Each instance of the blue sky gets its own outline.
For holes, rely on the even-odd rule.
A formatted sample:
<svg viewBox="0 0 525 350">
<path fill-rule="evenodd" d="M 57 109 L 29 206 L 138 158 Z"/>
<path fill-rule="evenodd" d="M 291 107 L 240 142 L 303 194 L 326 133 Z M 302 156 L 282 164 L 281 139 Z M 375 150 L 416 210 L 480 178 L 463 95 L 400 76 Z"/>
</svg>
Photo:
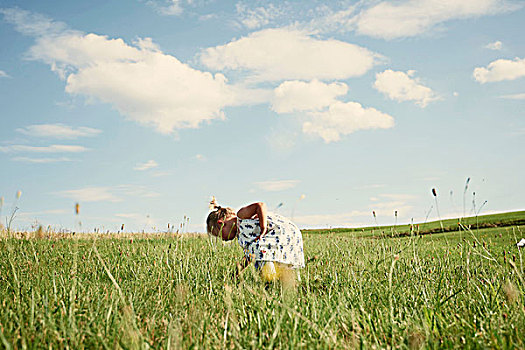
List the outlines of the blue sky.
<svg viewBox="0 0 525 350">
<path fill-rule="evenodd" d="M 214 194 L 220 204 L 237 208 L 255 201 L 265 201 L 271 209 L 291 217 L 302 227 L 354 226 L 375 224 L 371 211 L 376 211 L 378 224 L 393 224 L 396 210 L 399 222 L 434 220 L 438 214 L 430 189 L 437 188 L 439 212 L 442 217 L 523 209 L 525 158 L 525 14 L 523 1 L 499 0 L 438 1 L 434 0 L 366 1 L 215 1 L 211 0 L 51 2 L 3 0 L 0 12 L 0 195 L 3 199 L 2 222 L 15 206 L 20 208 L 14 224 L 22 230 L 40 224 L 58 229 L 90 230 L 116 230 L 124 223 L 126 230 L 165 230 L 168 223 L 176 227 L 189 216 L 186 230 L 203 232 L 208 202 Z M 80 203 L 80 215 L 74 215 L 75 203 Z"/>
</svg>

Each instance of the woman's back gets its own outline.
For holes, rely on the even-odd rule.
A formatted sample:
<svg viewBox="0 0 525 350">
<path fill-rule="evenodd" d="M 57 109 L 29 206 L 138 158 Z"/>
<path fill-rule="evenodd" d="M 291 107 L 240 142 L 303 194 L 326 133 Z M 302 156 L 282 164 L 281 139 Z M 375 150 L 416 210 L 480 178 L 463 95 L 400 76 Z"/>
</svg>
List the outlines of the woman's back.
<svg viewBox="0 0 525 350">
<path fill-rule="evenodd" d="M 304 267 L 304 259 L 302 235 L 298 227 L 290 220 L 278 214 L 272 213 L 267 213 L 267 233 L 260 237 L 260 228 L 259 219 L 237 219 L 238 233 L 238 242 L 245 251 L 245 255 L 255 260 L 257 268 L 257 261 L 268 261 L 277 262 L 290 265 L 294 268 L 300 268 Z"/>
</svg>

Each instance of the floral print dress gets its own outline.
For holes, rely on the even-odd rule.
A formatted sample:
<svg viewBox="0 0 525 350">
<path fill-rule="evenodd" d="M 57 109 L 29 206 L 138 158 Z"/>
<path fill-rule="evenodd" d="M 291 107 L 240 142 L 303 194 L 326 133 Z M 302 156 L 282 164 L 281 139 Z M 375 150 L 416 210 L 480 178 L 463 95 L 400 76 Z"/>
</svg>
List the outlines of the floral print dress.
<svg viewBox="0 0 525 350">
<path fill-rule="evenodd" d="M 237 218 L 238 234 L 238 242 L 244 250 L 246 256 L 251 260 L 255 260 L 255 266 L 258 270 L 266 261 L 277 262 L 290 265 L 294 268 L 302 268 L 305 266 L 304 262 L 303 243 L 301 231 L 295 224 L 288 219 L 277 214 L 271 213 L 267 213 L 267 233 L 261 237 L 259 219 L 243 219 Z"/>
</svg>

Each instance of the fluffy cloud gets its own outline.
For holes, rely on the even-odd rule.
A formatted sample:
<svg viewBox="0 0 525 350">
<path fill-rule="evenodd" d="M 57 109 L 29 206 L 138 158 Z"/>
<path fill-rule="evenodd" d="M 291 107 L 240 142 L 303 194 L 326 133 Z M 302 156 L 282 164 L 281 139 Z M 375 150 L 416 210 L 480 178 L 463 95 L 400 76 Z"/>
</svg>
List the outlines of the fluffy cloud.
<svg viewBox="0 0 525 350">
<path fill-rule="evenodd" d="M 398 213 L 398 217 L 408 217 L 413 209 L 412 205 L 407 204 L 407 202 L 400 200 L 402 201 L 393 201 L 377 202 L 371 203 L 369 207 L 370 211 L 375 211 L 377 217 L 381 217 L 394 218 L 396 210 Z"/>
<path fill-rule="evenodd" d="M 415 71 L 409 71 L 406 73 L 400 71 L 386 70 L 383 72 L 376 74 L 376 80 L 373 87 L 393 100 L 402 101 L 413 101 L 422 108 L 426 107 L 428 103 L 440 99 L 431 89 L 419 83 L 419 79 L 413 78 Z"/>
<path fill-rule="evenodd" d="M 229 69 L 234 70 L 245 70 L 252 74 L 251 78 L 256 81 L 263 81 L 329 79 L 343 79 L 362 75 L 374 66 L 379 63 L 381 56 L 359 46 L 336 40 L 319 40 L 302 31 L 280 28 L 282 29 L 268 29 L 252 33 L 247 36 L 224 45 L 206 49 L 200 55 L 201 62 L 209 68 L 219 70 Z"/>
<path fill-rule="evenodd" d="M 513 60 L 501 59 L 491 62 L 487 67 L 479 67 L 474 69 L 473 75 L 476 81 L 482 84 L 489 82 L 495 82 L 507 80 L 514 80 L 521 77 L 525 76 L 525 60 L 517 57 Z"/>
<path fill-rule="evenodd" d="M 282 16 L 285 12 L 280 8 L 274 4 L 270 4 L 266 7 L 257 7 L 252 9 L 242 3 L 236 3 L 236 11 L 239 17 L 240 22 L 246 27 L 250 29 L 255 29 L 267 25 L 275 18 Z"/>
<path fill-rule="evenodd" d="M 88 137 L 95 136 L 101 133 L 101 130 L 87 127 L 73 127 L 58 123 L 56 124 L 41 124 L 31 125 L 24 128 L 20 128 L 15 130 L 21 133 L 33 137 L 45 137 L 61 139 L 74 139 L 80 137 Z"/>
<path fill-rule="evenodd" d="M 525 100 L 525 93 L 518 93 L 520 94 L 517 94 L 503 95 L 499 97 L 505 99 L 518 100 Z"/>
<path fill-rule="evenodd" d="M 199 71 L 181 62 L 173 56 L 164 53 L 149 39 L 141 39 L 130 45 L 119 39 L 111 39 L 106 36 L 78 32 L 64 29 L 64 25 L 52 21 L 21 10 L 11 10 L 4 16 L 10 21 L 23 33 L 36 36 L 36 42 L 27 55 L 30 59 L 42 61 L 46 63 L 66 81 L 65 91 L 73 95 L 80 95 L 110 104 L 124 116 L 139 123 L 152 126 L 161 133 L 170 133 L 177 129 L 186 128 L 196 128 L 203 122 L 223 117 L 222 107 L 234 104 L 234 93 L 223 75 Z"/>
<path fill-rule="evenodd" d="M 183 128 L 196 128 L 208 121 L 224 118 L 224 107 L 270 102 L 272 108 L 279 113 L 306 111 L 310 120 L 302 126 L 305 132 L 319 134 L 328 142 L 359 129 L 392 127 L 393 123 L 390 116 L 370 108 L 366 109 L 357 103 L 340 103 L 337 98 L 347 93 L 348 87 L 343 83 L 323 83 L 322 80 L 343 79 L 363 75 L 382 60 L 381 56 L 362 47 L 333 39 L 323 40 L 315 37 L 309 32 L 285 28 L 261 30 L 222 46 L 212 47 L 201 52 L 198 59 L 211 69 L 236 71 L 239 76 L 248 75 L 247 79 L 236 85 L 229 84 L 223 74 L 200 71 L 180 62 L 176 57 L 163 53 L 148 37 L 129 44 L 121 39 L 71 30 L 61 23 L 18 9 L 2 10 L 4 17 L 22 33 L 35 37 L 35 43 L 27 54 L 27 58 L 44 62 L 65 81 L 65 90 L 68 94 L 85 96 L 88 101 L 100 101 L 109 104 L 126 118 L 154 128 L 159 132 L 168 134 Z M 255 82 L 277 82 L 289 79 L 274 90 L 246 87 Z M 23 133 L 52 133 L 48 125 L 21 129 Z M 75 134 L 65 126 L 55 125 L 55 135 Z M 351 115 L 345 119 L 338 113 L 343 110 Z M 338 128 L 345 123 L 341 130 L 333 130 L 334 125 Z"/>
<path fill-rule="evenodd" d="M 56 192 L 56 194 L 63 197 L 72 199 L 79 202 L 97 202 L 101 201 L 112 202 L 119 202 L 124 200 L 124 197 L 138 197 L 145 198 L 158 197 L 160 194 L 147 190 L 144 186 L 128 185 L 120 185 L 115 187 L 88 187 L 72 190 Z"/>
<path fill-rule="evenodd" d="M 283 83 L 275 90 L 271 108 L 278 113 L 306 112 L 308 120 L 303 123 L 302 132 L 321 137 L 326 143 L 339 141 L 342 135 L 347 135 L 359 130 L 386 128 L 392 128 L 395 122 L 392 117 L 373 108 L 365 108 L 357 102 L 343 102 L 336 99 L 348 92 L 348 85 L 336 82 L 328 84 L 314 80 L 310 82 L 288 81 Z"/>
<path fill-rule="evenodd" d="M 389 115 L 381 112 L 373 108 L 365 108 L 360 104 L 356 102 L 336 102 L 329 106 L 328 110 L 320 112 L 310 112 L 311 120 L 303 123 L 303 132 L 321 137 L 326 143 L 338 141 L 340 140 L 341 135 L 347 135 L 359 130 L 376 129 L 384 129 L 394 127 L 394 119 Z"/>
<path fill-rule="evenodd" d="M 72 145 L 61 145 L 39 146 L 15 145 L 11 145 L 9 146 L 0 146 L 0 152 L 7 153 L 18 153 L 22 152 L 31 153 L 76 153 L 88 151 L 89 149 L 82 146 Z"/>
<path fill-rule="evenodd" d="M 497 41 L 490 43 L 485 46 L 485 48 L 492 50 L 496 50 L 497 51 L 501 50 L 503 45 L 501 41 Z"/>
<path fill-rule="evenodd" d="M 273 192 L 286 190 L 287 189 L 293 188 L 300 182 L 297 180 L 276 180 L 274 181 L 269 181 L 255 182 L 255 185 L 259 187 L 261 189 L 265 191 Z"/>
<path fill-rule="evenodd" d="M 272 103 L 272 109 L 278 113 L 289 113 L 298 111 L 313 110 L 319 110 L 335 102 L 337 97 L 347 94 L 348 86 L 345 84 L 336 82 L 329 84 L 324 83 L 317 80 L 312 80 L 311 82 L 295 81 L 286 81 L 279 85 L 274 91 L 274 95 Z"/>
<path fill-rule="evenodd" d="M 79 202 L 96 202 L 101 201 L 112 202 L 116 202 L 121 201 L 121 199 L 112 194 L 109 187 L 89 187 L 85 188 L 72 190 L 63 191 L 56 193 L 63 197 L 69 198 Z"/>
<path fill-rule="evenodd" d="M 45 154 L 70 153 L 78 153 L 88 151 L 89 149 L 82 146 L 72 145 L 61 145 L 39 146 L 17 145 L 10 145 L 8 146 L 0 146 L 0 152 L 5 153 L 22 153 Z M 70 162 L 74 160 L 67 157 L 33 157 L 19 156 L 11 158 L 12 161 L 27 163 L 40 164 L 64 162 Z"/>
<path fill-rule="evenodd" d="M 52 163 L 65 162 L 69 162 L 74 161 L 71 159 L 66 157 L 52 158 L 44 158 L 24 157 L 15 157 L 11 159 L 11 160 L 19 162 L 28 163 L 41 164 Z"/>
<path fill-rule="evenodd" d="M 371 215 L 368 211 L 353 210 L 348 212 L 332 214 L 325 214 L 303 215 L 294 217 L 293 220 L 301 227 L 320 227 L 324 228 L 329 227 L 350 227 L 369 226 L 373 223 L 366 219 Z"/>
<path fill-rule="evenodd" d="M 366 210 L 362 209 L 342 213 L 309 215 L 298 216 L 293 219 L 301 226 L 316 227 L 333 227 L 344 226 L 348 227 L 367 226 L 375 225 L 376 220 L 374 220 L 372 212 L 375 212 L 376 217 L 380 224 L 393 224 L 395 221 L 395 213 L 397 210 L 398 218 L 409 218 L 413 213 L 413 202 L 416 197 L 409 195 L 385 194 L 381 194 L 376 197 L 371 198 Z"/>
<path fill-rule="evenodd" d="M 0 71 L 0 78 L 8 78 L 10 77 L 5 71 L 1 70 Z"/>
<path fill-rule="evenodd" d="M 142 163 L 137 164 L 134 168 L 134 170 L 143 171 L 148 170 L 159 166 L 157 162 L 153 160 L 149 160 L 148 162 Z"/>
<path fill-rule="evenodd" d="M 53 35 L 67 31 L 68 31 L 67 27 L 64 23 L 55 21 L 41 14 L 33 13 L 17 8 L 0 8 L 0 14 L 4 14 L 4 19 L 15 26 L 16 30 L 25 35 L 33 36 L 48 35 Z"/>
<path fill-rule="evenodd" d="M 362 11 L 349 23 L 356 28 L 357 33 L 378 38 L 389 39 L 417 36 L 448 20 L 469 18 L 496 14 L 514 10 L 520 7 L 505 0 L 407 0 L 399 2 L 389 2 L 383 1 Z"/>
<path fill-rule="evenodd" d="M 147 5 L 155 9 L 158 14 L 162 15 L 171 16 L 175 16 L 183 14 L 183 8 L 180 0 L 166 0 L 164 1 L 152 0 L 147 1 Z"/>
</svg>

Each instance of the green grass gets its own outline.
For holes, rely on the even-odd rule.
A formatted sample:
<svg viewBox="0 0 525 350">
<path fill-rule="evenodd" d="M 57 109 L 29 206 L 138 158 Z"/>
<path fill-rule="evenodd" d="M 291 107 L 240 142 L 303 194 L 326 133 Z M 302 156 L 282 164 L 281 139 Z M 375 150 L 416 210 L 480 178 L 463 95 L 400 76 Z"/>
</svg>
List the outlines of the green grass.
<svg viewBox="0 0 525 350">
<path fill-rule="evenodd" d="M 458 218 L 433 221 L 411 225 L 383 226 L 376 226 L 357 228 L 346 228 L 316 229 L 306 230 L 303 232 L 324 234 L 332 232 L 345 233 L 355 233 L 360 237 L 376 236 L 381 237 L 386 236 L 406 236 L 412 233 L 417 234 L 423 234 L 459 231 L 466 228 L 476 229 L 481 228 L 503 227 L 512 226 L 525 225 L 525 210 L 505 213 L 475 216 L 474 217 Z M 459 224 L 464 225 L 463 229 Z"/>
<path fill-rule="evenodd" d="M 279 284 L 265 286 L 251 266 L 237 280 L 232 277 L 233 265 L 243 254 L 236 242 L 230 244 L 214 243 L 206 237 L 134 239 L 0 239 L 0 342 L 6 348 L 243 348 L 353 348 L 357 347 L 434 348 L 525 348 L 525 305 L 524 258 L 515 244 L 525 233 L 518 225 L 505 227 L 396 238 L 359 237 L 354 232 L 304 233 L 305 255 L 308 262 L 296 290 L 285 289 Z"/>
</svg>

